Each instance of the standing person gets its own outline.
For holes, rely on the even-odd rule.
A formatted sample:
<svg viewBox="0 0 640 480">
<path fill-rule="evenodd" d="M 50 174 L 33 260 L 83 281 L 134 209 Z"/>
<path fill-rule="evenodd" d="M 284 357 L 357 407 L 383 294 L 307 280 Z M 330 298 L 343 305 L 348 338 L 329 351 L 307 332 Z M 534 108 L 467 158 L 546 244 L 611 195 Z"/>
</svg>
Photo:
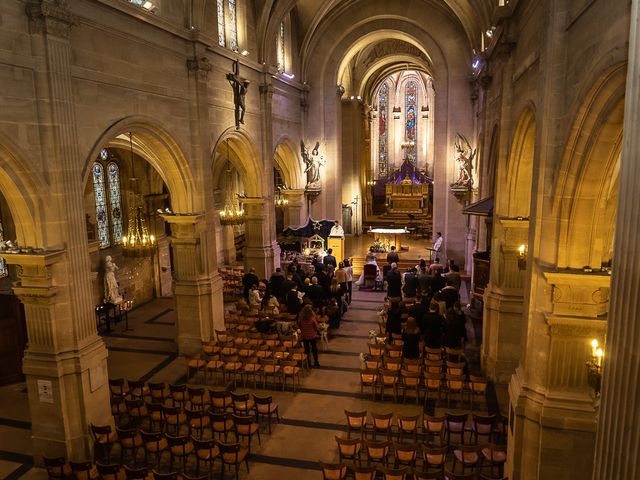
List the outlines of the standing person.
<svg viewBox="0 0 640 480">
<path fill-rule="evenodd" d="M 446 328 L 443 340 L 444 347 L 457 348 L 464 348 L 467 338 L 466 321 L 466 317 L 462 310 L 461 306 L 459 302 L 455 302 L 452 309 L 447 311 L 446 320 Z"/>
<path fill-rule="evenodd" d="M 242 277 L 243 291 L 243 295 L 245 300 L 249 301 L 249 292 L 252 286 L 254 285 L 258 286 L 259 282 L 259 279 L 255 273 L 254 267 L 250 268 L 248 273 L 247 273 Z"/>
<path fill-rule="evenodd" d="M 435 240 L 434 241 L 432 250 L 432 254 L 431 258 L 433 259 L 433 257 L 438 257 L 442 249 L 443 242 L 443 238 L 441 232 L 437 232 L 436 235 L 437 235 Z"/>
<path fill-rule="evenodd" d="M 424 317 L 423 329 L 424 328 L 423 334 L 426 346 L 432 348 L 438 348 L 442 346 L 442 337 L 445 327 L 445 321 L 439 312 L 439 305 L 436 301 L 432 301 L 430 305 L 429 311 Z"/>
<path fill-rule="evenodd" d="M 342 290 L 342 293 L 346 295 L 347 293 L 347 273 L 345 269 L 344 262 L 339 262 L 339 268 L 335 271 L 334 278 L 336 279 Z"/>
<path fill-rule="evenodd" d="M 398 272 L 397 264 L 393 262 L 391 270 L 387 273 L 387 297 L 402 297 L 402 277 L 399 271 Z"/>
<path fill-rule="evenodd" d="M 285 276 L 280 267 L 277 267 L 275 271 L 271 276 L 269 280 L 270 292 L 274 294 L 276 297 L 280 298 L 282 294 L 281 287 L 285 280 Z"/>
<path fill-rule="evenodd" d="M 407 320 L 406 325 L 402 332 L 403 347 L 402 354 L 403 358 L 415 359 L 419 358 L 421 349 L 420 344 L 422 337 L 421 333 L 416 323 L 416 319 L 410 315 Z"/>
<path fill-rule="evenodd" d="M 353 281 L 353 268 L 350 263 L 349 259 L 344 259 L 344 268 L 346 272 L 347 276 L 347 304 L 351 304 L 352 299 Z"/>
<path fill-rule="evenodd" d="M 316 315 L 311 305 L 308 304 L 303 307 L 298 316 L 298 327 L 300 328 L 301 332 L 300 336 L 303 342 L 309 368 L 311 368 L 310 359 L 310 353 L 312 353 L 314 358 L 314 367 L 319 367 L 317 346 L 316 342 L 319 330 Z"/>
<path fill-rule="evenodd" d="M 334 226 L 331 229 L 329 236 L 334 237 L 339 237 L 344 238 L 344 230 L 337 220 L 334 222 Z"/>
<path fill-rule="evenodd" d="M 391 250 L 387 255 L 387 262 L 388 264 L 399 263 L 399 256 L 397 252 L 396 253 L 396 249 L 395 245 L 391 246 Z"/>
<path fill-rule="evenodd" d="M 335 256 L 332 255 L 333 251 L 330 247 L 327 251 L 327 255 L 323 258 L 322 263 L 325 265 L 332 265 L 335 269 L 337 265 L 337 261 L 335 257 Z"/>
</svg>

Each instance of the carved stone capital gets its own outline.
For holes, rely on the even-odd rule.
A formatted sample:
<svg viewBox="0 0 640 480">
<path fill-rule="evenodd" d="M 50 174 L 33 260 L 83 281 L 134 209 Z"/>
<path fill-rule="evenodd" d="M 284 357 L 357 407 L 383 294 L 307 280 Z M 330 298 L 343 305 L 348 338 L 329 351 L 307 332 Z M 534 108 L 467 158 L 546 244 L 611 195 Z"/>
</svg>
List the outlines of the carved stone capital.
<svg viewBox="0 0 640 480">
<path fill-rule="evenodd" d="M 271 96 L 272 96 L 274 92 L 274 88 L 272 84 L 270 83 L 263 83 L 259 85 L 259 90 L 260 94 L 266 95 L 270 97 Z"/>
<path fill-rule="evenodd" d="M 67 0 L 29 0 L 25 7 L 26 13 L 29 18 L 30 29 L 31 33 L 46 34 L 66 39 L 70 36 L 71 27 L 77 24 L 76 16 L 70 12 Z"/>
<path fill-rule="evenodd" d="M 207 57 L 193 57 L 188 59 L 187 60 L 187 68 L 189 72 L 195 73 L 200 80 L 206 81 L 208 77 L 209 72 L 211 71 L 212 67 Z"/>
<path fill-rule="evenodd" d="M 611 277 L 607 275 L 573 272 L 569 273 L 559 272 L 546 272 L 544 275 L 548 283 L 553 286 L 553 314 L 577 317 L 597 317 L 605 315 L 608 311 L 610 283 Z"/>
</svg>

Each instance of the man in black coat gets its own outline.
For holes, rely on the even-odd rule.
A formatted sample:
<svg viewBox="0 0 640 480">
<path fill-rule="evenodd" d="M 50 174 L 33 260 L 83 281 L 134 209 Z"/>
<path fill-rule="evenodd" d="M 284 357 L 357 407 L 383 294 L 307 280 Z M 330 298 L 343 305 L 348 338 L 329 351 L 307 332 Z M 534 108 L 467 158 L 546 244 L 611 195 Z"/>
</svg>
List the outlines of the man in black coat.
<svg viewBox="0 0 640 480">
<path fill-rule="evenodd" d="M 250 268 L 248 273 L 247 273 L 242 277 L 243 291 L 244 298 L 248 301 L 249 295 L 249 291 L 253 285 L 259 286 L 259 279 L 255 273 L 255 268 Z"/>
<path fill-rule="evenodd" d="M 269 280 L 269 284 L 272 292 L 276 297 L 276 298 L 280 298 L 282 295 L 281 291 L 281 287 L 285 280 L 285 277 L 280 267 L 277 267 L 275 271 L 271 276 Z"/>
<path fill-rule="evenodd" d="M 438 296 L 440 300 L 445 302 L 447 310 L 451 309 L 455 303 L 459 301 L 459 293 L 452 284 L 454 282 L 448 278 L 446 281 L 446 286 L 442 289 L 440 291 Z"/>
<path fill-rule="evenodd" d="M 332 265 L 335 269 L 337 266 L 337 262 L 335 256 L 332 255 L 332 250 L 330 247 L 327 251 L 327 255 L 324 257 L 322 262 L 325 266 L 328 265 Z"/>
<path fill-rule="evenodd" d="M 398 271 L 397 264 L 391 264 L 391 270 L 387 274 L 387 297 L 402 297 L 402 278 L 400 272 Z"/>
<path fill-rule="evenodd" d="M 417 297 L 418 283 L 418 279 L 416 273 L 416 269 L 412 268 L 407 271 L 404 275 L 404 283 L 403 290 L 405 297 L 412 298 Z"/>
<path fill-rule="evenodd" d="M 322 286 L 318 284 L 318 278 L 314 276 L 311 280 L 311 284 L 308 289 L 305 296 L 309 298 L 315 308 L 320 308 L 323 302 L 326 297 L 325 291 Z"/>
</svg>

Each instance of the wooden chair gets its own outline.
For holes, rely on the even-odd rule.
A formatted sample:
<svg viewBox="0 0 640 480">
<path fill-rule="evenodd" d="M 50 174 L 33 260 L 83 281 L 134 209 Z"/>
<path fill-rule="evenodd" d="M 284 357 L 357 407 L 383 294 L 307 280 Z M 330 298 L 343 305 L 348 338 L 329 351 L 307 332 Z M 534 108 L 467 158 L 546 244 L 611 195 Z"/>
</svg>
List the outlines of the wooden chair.
<svg viewBox="0 0 640 480">
<path fill-rule="evenodd" d="M 430 447 L 423 444 L 422 451 L 424 470 L 427 471 L 430 469 L 436 469 L 442 474 L 444 474 L 444 469 L 447 458 L 448 448 L 447 446 L 437 447 Z"/>
<path fill-rule="evenodd" d="M 238 480 L 239 476 L 239 466 L 244 462 L 249 473 L 248 450 L 244 448 L 238 443 L 229 444 L 221 442 L 218 442 L 218 446 L 223 466 L 222 470 L 224 473 L 224 467 L 227 466 L 231 467 L 231 466 L 235 467 L 235 478 Z"/>
<path fill-rule="evenodd" d="M 127 380 L 128 387 L 129 393 L 132 398 L 142 398 L 150 396 L 150 390 L 148 386 L 144 380 Z"/>
<path fill-rule="evenodd" d="M 120 445 L 120 463 L 124 464 L 124 457 L 127 452 L 131 453 L 132 462 L 135 466 L 137 464 L 136 459 L 138 450 L 143 447 L 143 440 L 141 436 L 135 428 L 127 429 L 121 429 L 116 426 L 116 432 L 118 437 L 118 441 Z"/>
<path fill-rule="evenodd" d="M 253 377 L 254 389 L 258 388 L 257 387 L 257 383 L 258 379 L 261 375 L 262 366 L 259 361 L 257 356 L 255 355 L 255 351 L 251 349 L 252 356 L 247 357 L 244 362 L 242 370 L 243 380 L 243 386 L 246 388 L 247 381 L 251 375 L 252 379 Z"/>
<path fill-rule="evenodd" d="M 378 382 L 378 371 L 374 369 L 368 369 L 360 370 L 360 381 L 361 395 L 365 396 L 364 395 L 364 387 L 371 388 L 372 400 L 375 401 Z"/>
<path fill-rule="evenodd" d="M 251 398 L 249 393 L 238 394 L 232 391 L 230 393 L 232 400 L 232 405 L 234 414 L 239 415 L 249 415 L 253 412 L 255 405 L 254 400 Z"/>
<path fill-rule="evenodd" d="M 210 422 L 210 418 L 205 410 L 201 409 L 199 410 L 195 410 L 185 409 L 186 419 L 187 417 L 188 432 L 189 436 L 193 436 L 194 432 L 196 432 L 196 438 L 202 438 L 204 434 L 204 430 L 209 426 Z"/>
<path fill-rule="evenodd" d="M 124 468 L 119 464 L 103 464 L 99 462 L 95 464 L 100 480 L 123 480 L 125 477 Z"/>
<path fill-rule="evenodd" d="M 359 464 L 360 464 L 361 441 L 359 438 L 349 439 L 351 438 L 344 439 L 338 436 L 334 436 L 338 447 L 339 459 L 341 463 L 345 460 L 350 460 Z"/>
<path fill-rule="evenodd" d="M 493 469 L 497 467 L 498 475 L 503 475 L 502 471 L 507 458 L 507 449 L 506 445 L 499 445 L 492 443 L 486 445 L 481 447 L 482 461 L 481 465 L 485 466 L 487 463 L 490 467 L 490 472 L 493 476 Z"/>
<path fill-rule="evenodd" d="M 424 360 L 424 370 L 425 374 L 431 374 L 441 376 L 442 374 L 442 364 L 441 360 Z"/>
<path fill-rule="evenodd" d="M 403 394 L 403 403 L 405 403 L 407 390 L 411 390 L 415 391 L 416 406 L 418 405 L 420 400 L 421 377 L 419 372 L 414 372 L 406 370 L 401 370 L 400 378 L 401 378 L 400 386 L 402 390 Z"/>
<path fill-rule="evenodd" d="M 403 435 L 412 435 L 417 444 L 417 434 L 418 428 L 420 424 L 420 415 L 404 416 L 406 415 L 398 415 L 398 441 L 402 443 Z"/>
<path fill-rule="evenodd" d="M 391 440 L 391 435 L 393 423 L 393 412 L 392 412 L 382 414 L 376 413 L 371 413 L 372 421 L 371 427 L 373 440 L 375 440 L 378 432 L 385 434 L 387 440 Z"/>
<path fill-rule="evenodd" d="M 116 396 L 117 397 L 124 397 L 129 394 L 127 386 L 126 387 L 124 378 L 110 378 L 108 381 L 110 393 L 112 397 Z"/>
<path fill-rule="evenodd" d="M 460 406 L 463 402 L 463 397 L 465 389 L 465 380 L 463 376 L 459 376 L 447 374 L 445 382 L 446 386 L 445 392 L 447 399 L 447 407 L 449 407 L 451 399 L 455 394 L 459 394 Z"/>
<path fill-rule="evenodd" d="M 451 445 L 451 435 L 460 435 L 460 443 L 464 444 L 465 423 L 466 423 L 468 417 L 468 413 L 458 414 L 450 412 L 445 412 L 445 429 L 447 445 Z"/>
<path fill-rule="evenodd" d="M 186 381 L 188 382 L 192 376 L 196 376 L 199 372 L 203 372 L 204 382 L 202 383 L 206 383 L 207 369 L 206 371 L 207 362 L 203 353 L 199 353 L 192 357 L 188 357 L 185 359 L 187 370 L 187 374 Z"/>
<path fill-rule="evenodd" d="M 441 348 L 425 347 L 425 350 L 424 355 L 425 361 L 433 361 L 438 362 L 440 365 L 442 360 L 442 355 L 443 353 Z"/>
<path fill-rule="evenodd" d="M 414 476 L 415 480 L 443 480 L 444 478 L 444 473 L 440 472 L 421 472 L 417 470 L 415 471 L 414 472 Z"/>
<path fill-rule="evenodd" d="M 384 400 L 385 392 L 387 388 L 393 389 L 394 401 L 397 402 L 397 393 L 398 389 L 399 375 L 398 371 L 391 370 L 387 369 L 379 369 L 379 383 L 381 391 L 381 397 L 383 402 Z"/>
<path fill-rule="evenodd" d="M 488 382 L 486 378 L 472 375 L 469 375 L 469 392 L 471 408 L 473 409 L 474 405 L 474 400 L 478 397 L 481 406 L 484 400 L 486 403 L 486 391 Z"/>
<path fill-rule="evenodd" d="M 218 353 L 213 355 L 208 356 L 208 360 L 206 366 L 206 374 L 212 379 L 211 383 L 216 384 L 215 378 L 216 374 L 220 374 L 224 382 L 224 369 L 225 363 L 223 359 L 222 361 L 221 355 Z"/>
<path fill-rule="evenodd" d="M 228 432 L 234 432 L 234 423 L 230 413 L 226 412 L 220 413 L 209 412 L 211 431 L 212 429 L 212 437 L 215 438 L 216 434 L 223 436 L 225 442 L 227 442 Z"/>
<path fill-rule="evenodd" d="M 96 480 L 99 478 L 99 474 L 95 465 L 90 461 L 85 461 L 77 462 L 69 461 L 69 465 L 71 469 L 73 476 L 74 480 Z"/>
<path fill-rule="evenodd" d="M 370 465 L 372 463 L 380 463 L 383 467 L 388 467 L 388 462 L 389 452 L 391 445 L 392 445 L 390 441 L 373 441 L 363 440 L 364 451 L 365 450 L 367 454 L 367 465 Z"/>
<path fill-rule="evenodd" d="M 423 421 L 423 429 L 425 434 L 429 437 L 433 437 L 434 439 L 438 439 L 438 442 L 441 446 L 443 441 L 445 432 L 445 424 L 446 416 L 433 416 L 425 415 Z"/>
<path fill-rule="evenodd" d="M 206 396 L 206 392 L 205 388 L 201 387 L 187 386 L 187 391 L 189 400 L 188 402 L 191 410 L 199 410 L 203 409 L 208 402 Z"/>
<path fill-rule="evenodd" d="M 393 469 L 387 468 L 379 468 L 383 475 L 384 480 L 412 480 L 412 475 L 410 469 L 408 468 Z"/>
<path fill-rule="evenodd" d="M 377 371 L 379 369 L 383 367 L 383 358 L 385 358 L 381 355 L 379 356 L 375 356 L 369 355 L 365 361 L 365 369 L 372 369 Z"/>
<path fill-rule="evenodd" d="M 260 423 L 260 417 L 267 417 L 268 429 L 269 434 L 271 434 L 271 428 L 272 416 L 275 415 L 278 423 L 280 423 L 280 420 L 278 410 L 278 404 L 274 403 L 271 396 L 264 397 L 253 394 L 253 398 L 255 406 L 256 422 Z"/>
<path fill-rule="evenodd" d="M 230 392 L 229 388 L 222 389 L 218 388 L 216 389 L 209 389 L 210 406 L 214 412 L 223 412 L 227 410 L 227 408 L 232 406 L 233 402 Z"/>
<path fill-rule="evenodd" d="M 169 427 L 173 427 L 174 432 L 177 436 L 180 432 L 180 428 L 186 421 L 186 415 L 182 411 L 179 406 L 172 406 L 164 405 L 162 408 L 163 423 L 168 431 Z"/>
<path fill-rule="evenodd" d="M 43 462 L 47 471 L 48 475 L 50 479 L 63 480 L 68 479 L 72 477 L 73 473 L 69 464 L 64 457 L 43 457 Z"/>
<path fill-rule="evenodd" d="M 464 376 L 465 372 L 466 362 L 456 362 L 448 360 L 446 362 L 446 374 L 454 376 Z"/>
<path fill-rule="evenodd" d="M 296 378 L 298 387 L 300 386 L 300 375 L 301 369 L 298 365 L 298 362 L 291 360 L 280 360 L 280 364 L 282 376 L 282 388 L 284 392 L 287 381 L 287 377 L 292 379 L 292 386 L 294 393 L 296 390 Z"/>
<path fill-rule="evenodd" d="M 149 429 L 152 431 L 163 431 L 163 404 L 159 403 L 147 402 L 146 405 L 148 414 L 147 418 L 149 423 Z"/>
<path fill-rule="evenodd" d="M 473 472 L 466 474 L 456 474 L 452 472 L 447 471 L 446 470 L 443 478 L 446 480 L 471 480 L 475 479 L 475 475 Z"/>
<path fill-rule="evenodd" d="M 376 466 L 358 466 L 354 464 L 349 466 L 349 468 L 353 475 L 354 480 L 375 480 L 378 471 Z"/>
<path fill-rule="evenodd" d="M 149 432 L 141 431 L 140 434 L 142 438 L 145 455 L 144 460 L 145 466 L 148 465 L 149 456 L 155 456 L 156 460 L 155 464 L 156 468 L 161 462 L 162 453 L 167 450 L 168 446 L 167 440 L 162 433 L 156 432 Z"/>
<path fill-rule="evenodd" d="M 159 472 L 155 470 L 152 470 L 153 480 L 179 480 L 178 477 L 178 473 L 176 472 L 171 472 L 165 473 Z"/>
<path fill-rule="evenodd" d="M 166 435 L 166 439 L 170 455 L 169 470 L 173 470 L 173 465 L 176 458 L 182 461 L 182 472 L 186 471 L 187 459 L 194 450 L 194 446 L 189 437 L 185 435 L 181 436 L 174 436 Z"/>
<path fill-rule="evenodd" d="M 102 456 L 106 456 L 106 461 L 110 463 L 111 455 L 112 446 L 118 442 L 117 432 L 113 431 L 110 425 L 98 426 L 90 424 L 90 429 L 94 442 L 94 460 L 96 459 L 98 450 L 102 450 Z"/>
<path fill-rule="evenodd" d="M 412 469 L 414 469 L 416 465 L 417 456 L 420 448 L 418 444 L 406 444 L 394 443 L 395 461 L 394 468 L 398 468 L 402 466 Z"/>
<path fill-rule="evenodd" d="M 204 462 L 209 464 L 209 475 L 211 476 L 213 472 L 215 460 L 219 455 L 219 451 L 217 443 L 214 439 L 208 440 L 200 440 L 192 437 L 191 441 L 194 447 L 194 451 L 196 459 L 196 476 L 198 476 L 200 472 L 200 462 Z"/>
<path fill-rule="evenodd" d="M 363 288 L 367 288 L 371 283 L 374 288 L 376 285 L 378 271 L 378 267 L 373 264 L 365 264 L 363 268 Z"/>
<path fill-rule="evenodd" d="M 480 415 L 473 413 L 472 416 L 472 421 L 470 427 L 471 434 L 470 439 L 471 443 L 475 444 L 479 444 L 480 437 L 485 437 L 487 442 L 491 442 L 494 428 L 494 424 L 496 419 L 496 415 Z"/>
<path fill-rule="evenodd" d="M 321 469 L 322 467 L 323 480 L 342 480 L 346 479 L 347 473 L 347 466 L 343 464 L 333 464 L 325 463 L 320 461 Z"/>
<path fill-rule="evenodd" d="M 267 358 L 262 358 L 261 360 L 263 380 L 263 389 L 266 388 L 267 378 L 272 376 L 274 388 L 276 384 L 276 380 L 281 380 L 280 366 L 277 359 Z"/>
<path fill-rule="evenodd" d="M 223 355 L 222 360 L 223 358 L 224 363 L 223 372 L 223 382 L 233 382 L 233 388 L 237 388 L 238 378 L 242 383 L 243 369 L 243 363 L 239 360 L 239 356 L 236 354 L 231 355 Z"/>
<path fill-rule="evenodd" d="M 169 385 L 170 394 L 170 398 L 174 407 L 177 403 L 180 408 L 182 408 L 188 399 L 187 388 L 185 384 L 181 384 L 179 385 Z"/>
<path fill-rule="evenodd" d="M 367 420 L 367 411 L 353 412 L 345 410 L 345 414 L 347 418 L 347 425 L 348 427 L 347 438 L 350 438 L 351 432 L 353 430 L 359 430 L 361 437 L 364 437 Z"/>
<path fill-rule="evenodd" d="M 129 418 L 134 425 L 140 425 L 148 415 L 148 413 L 144 399 L 141 397 L 137 397 L 132 399 L 125 399 L 125 403 L 126 405 Z"/>
<path fill-rule="evenodd" d="M 459 445 L 453 449 L 453 459 L 452 470 L 455 471 L 456 463 L 460 463 L 462 466 L 462 473 L 464 474 L 467 469 L 471 469 L 472 473 L 479 465 L 482 458 L 481 451 L 482 447 L 475 445 Z"/>
<path fill-rule="evenodd" d="M 252 416 L 237 415 L 233 414 L 232 417 L 234 424 L 234 429 L 237 441 L 240 441 L 240 437 L 246 437 L 248 441 L 248 450 L 250 454 L 253 435 L 257 433 L 259 445 L 261 445 L 261 442 L 259 428 L 259 424 L 254 422 Z"/>
<path fill-rule="evenodd" d="M 170 395 L 170 391 L 167 386 L 165 382 L 155 382 L 157 383 L 148 382 L 148 386 L 150 393 L 151 398 L 151 402 L 156 403 L 164 403 L 168 399 Z"/>
<path fill-rule="evenodd" d="M 369 352 L 369 356 L 376 357 L 383 356 L 385 352 L 385 348 L 384 344 L 380 344 L 376 342 L 369 342 L 367 344 Z"/>
<path fill-rule="evenodd" d="M 149 470 L 145 467 L 137 468 L 124 465 L 125 476 L 127 480 L 150 480 Z"/>
</svg>

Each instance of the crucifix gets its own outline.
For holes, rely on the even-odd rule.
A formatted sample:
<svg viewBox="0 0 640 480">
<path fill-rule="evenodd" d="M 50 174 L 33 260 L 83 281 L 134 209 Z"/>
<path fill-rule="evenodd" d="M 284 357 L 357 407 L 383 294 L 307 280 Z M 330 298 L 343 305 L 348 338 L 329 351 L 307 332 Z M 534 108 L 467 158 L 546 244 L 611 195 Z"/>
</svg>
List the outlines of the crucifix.
<svg viewBox="0 0 640 480">
<path fill-rule="evenodd" d="M 235 60 L 233 63 L 233 73 L 227 73 L 226 77 L 230 84 L 233 90 L 233 96 L 235 108 L 235 123 L 236 129 L 240 129 L 240 124 L 244 124 L 245 106 L 245 96 L 249 86 L 250 82 L 239 75 L 239 61 Z"/>
</svg>

